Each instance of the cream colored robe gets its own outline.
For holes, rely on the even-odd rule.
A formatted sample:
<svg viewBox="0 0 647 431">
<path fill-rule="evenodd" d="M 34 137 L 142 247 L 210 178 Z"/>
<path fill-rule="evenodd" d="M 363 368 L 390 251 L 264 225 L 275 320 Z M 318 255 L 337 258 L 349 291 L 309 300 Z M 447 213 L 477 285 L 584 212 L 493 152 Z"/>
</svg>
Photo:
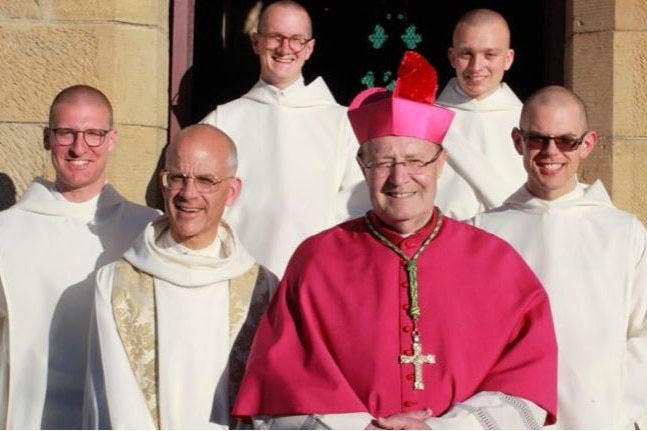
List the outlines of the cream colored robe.
<svg viewBox="0 0 647 431">
<path fill-rule="evenodd" d="M 223 129 L 237 144 L 239 161 L 238 174 L 245 184 L 241 195 L 234 205 L 227 208 L 224 218 L 229 222 L 251 254 L 280 278 L 294 249 L 305 238 L 346 219 L 364 214 L 370 207 L 368 193 L 360 170 L 355 160 L 358 145 L 347 117 L 346 108 L 337 104 L 323 80 L 319 77 L 307 86 L 300 80 L 287 89 L 281 91 L 260 81 L 246 94 L 240 98 L 218 107 L 201 121 Z"/>
<path fill-rule="evenodd" d="M 456 78 L 452 78 L 438 98 L 438 103 L 452 109 L 456 114 L 449 130 L 443 142 L 443 146 L 447 151 L 448 157 L 439 181 L 435 204 L 447 215 L 459 220 L 469 219 L 478 213 L 498 206 L 521 185 L 525 182 L 526 176 L 521 159 L 515 150 L 511 136 L 512 129 L 518 126 L 522 103 L 508 86 L 504 83 L 492 94 L 482 100 L 471 99 L 459 89 Z"/>
<path fill-rule="evenodd" d="M 118 258 L 150 220 L 159 214 L 156 210 L 128 202 L 109 185 L 105 186 L 98 197 L 84 203 L 71 203 L 53 191 L 53 183 L 36 178 L 15 206 L 0 213 L 0 427 L 23 429 L 56 428 L 79 428 L 81 424 L 84 381 L 86 362 L 86 345 L 92 298 L 95 269 Z"/>
<path fill-rule="evenodd" d="M 495 234 L 510 242 L 534 270 L 549 294 L 558 343 L 558 408 L 556 428 L 579 429 L 633 429 L 633 423 L 647 411 L 647 232 L 637 218 L 614 207 L 602 183 L 598 181 L 590 186 L 579 184 L 573 192 L 553 201 L 545 201 L 535 197 L 522 187 L 498 209 L 475 217 L 474 224 Z"/>
<path fill-rule="evenodd" d="M 120 261 L 101 268 L 98 273 L 93 328 L 91 333 L 85 410 L 86 416 L 85 426 L 89 428 L 138 429 L 226 429 L 235 423 L 230 420 L 230 405 L 237 391 L 255 328 L 278 282 L 275 276 L 263 267 L 258 267 L 228 226 L 222 222 L 215 242 L 205 250 L 192 251 L 174 242 L 169 232 L 167 218 L 163 217 L 149 225 Z"/>
</svg>

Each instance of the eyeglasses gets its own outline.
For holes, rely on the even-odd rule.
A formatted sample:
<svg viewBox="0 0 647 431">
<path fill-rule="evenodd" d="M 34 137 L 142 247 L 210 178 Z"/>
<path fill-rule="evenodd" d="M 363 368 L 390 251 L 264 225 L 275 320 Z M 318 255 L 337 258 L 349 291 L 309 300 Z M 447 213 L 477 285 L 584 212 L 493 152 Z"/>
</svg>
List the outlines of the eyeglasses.
<svg viewBox="0 0 647 431">
<path fill-rule="evenodd" d="M 283 45 L 283 41 L 286 40 L 288 41 L 288 46 L 292 51 L 299 52 L 304 49 L 308 42 L 309 42 L 314 38 L 308 38 L 301 36 L 285 36 L 281 34 L 277 33 L 266 33 L 268 34 L 258 32 L 258 34 L 263 37 L 265 42 L 264 45 L 266 49 L 275 49 Z"/>
<path fill-rule="evenodd" d="M 49 129 L 53 134 L 56 144 L 60 146 L 70 146 L 76 141 L 78 133 L 82 135 L 86 144 L 90 147 L 97 147 L 103 144 L 105 136 L 110 132 L 110 130 L 98 129 L 77 130 L 69 128 L 53 128 Z"/>
<path fill-rule="evenodd" d="M 196 190 L 200 193 L 211 193 L 216 191 L 220 183 L 233 177 L 219 178 L 207 175 L 191 176 L 178 172 L 164 170 L 160 172 L 160 176 L 163 187 L 173 191 L 177 191 L 182 189 L 187 186 L 189 180 L 192 179 Z"/>
<path fill-rule="evenodd" d="M 568 152 L 576 150 L 583 141 L 583 140 L 590 131 L 585 131 L 579 138 L 565 135 L 563 136 L 555 136 L 543 135 L 532 132 L 527 132 L 521 129 L 517 129 L 521 135 L 527 147 L 534 150 L 540 150 L 549 145 L 549 141 L 553 140 L 557 148 L 562 152 Z"/>
<path fill-rule="evenodd" d="M 389 161 L 370 163 L 364 162 L 358 153 L 357 159 L 361 166 L 370 171 L 374 177 L 379 178 L 389 176 L 393 168 L 397 165 L 402 165 L 410 175 L 416 175 L 424 173 L 426 167 L 435 162 L 440 156 L 443 150 L 442 146 L 436 153 L 431 160 L 427 161 L 416 159 L 409 159 L 397 162 L 395 161 Z"/>
</svg>

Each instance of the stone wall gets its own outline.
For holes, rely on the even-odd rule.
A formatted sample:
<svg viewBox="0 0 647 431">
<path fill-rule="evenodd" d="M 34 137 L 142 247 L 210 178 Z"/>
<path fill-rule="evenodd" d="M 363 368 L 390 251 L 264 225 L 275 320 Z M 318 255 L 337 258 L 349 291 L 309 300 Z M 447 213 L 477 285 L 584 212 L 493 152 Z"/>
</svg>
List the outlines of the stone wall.
<svg viewBox="0 0 647 431">
<path fill-rule="evenodd" d="M 590 127 L 600 133 L 601 140 L 591 157 L 585 163 L 580 175 L 586 183 L 598 178 L 602 179 L 617 206 L 639 216 L 643 223 L 647 222 L 647 0 L 572 0 L 567 11 L 567 38 L 566 42 L 567 84 L 584 99 L 589 113 Z"/>
<path fill-rule="evenodd" d="M 54 177 L 48 154 L 42 147 L 42 131 L 47 122 L 48 108 L 54 96 L 63 88 L 78 83 L 89 84 L 102 90 L 111 100 L 115 114 L 115 127 L 119 133 L 119 143 L 108 167 L 108 179 L 129 199 L 143 203 L 147 184 L 155 168 L 159 153 L 166 143 L 167 127 L 169 67 L 169 0 L 0 0 L 0 93 L 3 99 L 0 108 L 0 202 L 11 199 L 7 182 L 13 183 L 19 197 L 34 176 Z"/>
</svg>

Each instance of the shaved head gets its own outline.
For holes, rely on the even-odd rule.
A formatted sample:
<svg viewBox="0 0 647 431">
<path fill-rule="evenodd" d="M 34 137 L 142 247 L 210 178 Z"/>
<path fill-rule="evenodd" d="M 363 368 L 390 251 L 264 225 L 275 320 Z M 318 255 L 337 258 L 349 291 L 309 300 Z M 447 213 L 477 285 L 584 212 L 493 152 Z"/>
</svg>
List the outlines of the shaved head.
<svg viewBox="0 0 647 431">
<path fill-rule="evenodd" d="M 218 159 L 226 158 L 226 163 L 227 175 L 234 175 L 237 168 L 237 149 L 232 139 L 225 133 L 221 130 L 213 126 L 206 124 L 196 124 L 187 127 L 178 132 L 171 141 L 166 150 L 166 168 L 180 149 L 186 146 L 205 147 Z"/>
<path fill-rule="evenodd" d="M 522 129 L 527 128 L 527 122 L 529 121 L 531 114 L 541 108 L 554 108 L 567 106 L 572 107 L 575 113 L 579 128 L 586 131 L 588 128 L 588 123 L 585 105 L 580 97 L 570 90 L 562 86 L 552 85 L 540 89 L 533 93 L 525 102 L 521 112 L 520 125 Z"/>
<path fill-rule="evenodd" d="M 454 29 L 453 36 L 454 45 L 456 43 L 457 35 L 459 34 L 461 26 L 472 26 L 476 27 L 485 26 L 493 26 L 495 25 L 500 27 L 507 41 L 507 48 L 510 44 L 510 32 L 508 24 L 504 17 L 498 12 L 488 9 L 478 9 L 470 10 L 460 17 Z"/>
<path fill-rule="evenodd" d="M 302 5 L 295 1 L 291 0 L 278 0 L 267 5 L 262 11 L 259 19 L 258 30 L 261 34 L 267 31 L 268 23 L 268 18 L 275 9 L 290 9 L 301 14 L 306 22 L 307 28 L 308 30 L 306 36 L 308 37 L 312 37 L 312 21 L 306 9 Z"/>
<path fill-rule="evenodd" d="M 53 128 L 56 123 L 56 117 L 57 109 L 60 105 L 67 104 L 75 104 L 81 102 L 88 105 L 104 106 L 108 112 L 109 127 L 113 128 L 113 112 L 111 104 L 108 98 L 99 90 L 91 86 L 79 84 L 81 85 L 77 85 L 71 86 L 59 92 L 52 102 L 49 113 L 49 126 Z"/>
</svg>

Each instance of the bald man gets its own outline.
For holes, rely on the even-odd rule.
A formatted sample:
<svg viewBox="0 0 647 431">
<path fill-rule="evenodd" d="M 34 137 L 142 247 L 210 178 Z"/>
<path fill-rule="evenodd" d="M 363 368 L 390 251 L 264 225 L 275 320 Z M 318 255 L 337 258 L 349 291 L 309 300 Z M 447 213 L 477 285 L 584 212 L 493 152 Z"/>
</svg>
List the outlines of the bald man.
<svg viewBox="0 0 647 431">
<path fill-rule="evenodd" d="M 236 394 L 257 322 L 264 310 L 277 283 L 276 277 L 266 269 L 258 265 L 242 245 L 233 230 L 221 217 L 226 206 L 233 204 L 241 191 L 241 181 L 236 175 L 237 160 L 236 147 L 227 135 L 213 126 L 200 124 L 183 129 L 172 140 L 167 149 L 165 169 L 159 175 L 167 213 L 148 225 L 122 259 L 99 270 L 95 300 L 95 316 L 91 333 L 85 426 L 90 428 L 135 429 L 227 429 L 234 424 L 230 417 L 230 405 Z"/>
<path fill-rule="evenodd" d="M 336 102 L 323 79 L 319 77 L 306 84 L 301 71 L 315 50 L 315 40 L 310 16 L 302 5 L 292 0 L 280 0 L 268 3 L 261 13 L 257 31 L 252 34 L 252 48 L 259 58 L 260 80 L 245 94 L 239 98 L 217 107 L 201 121 L 219 127 L 235 140 L 240 154 L 240 173 L 247 183 L 245 191 L 234 205 L 227 208 L 226 217 L 255 258 L 280 277 L 296 247 L 307 237 L 347 219 L 364 214 L 371 207 L 368 192 L 360 170 L 355 161 L 357 143 L 346 114 L 347 109 Z"/>
<path fill-rule="evenodd" d="M 106 170 L 110 155 L 117 146 L 118 134 L 113 125 L 113 110 L 107 97 L 98 89 L 84 85 L 75 85 L 62 90 L 54 99 L 50 108 L 48 126 L 44 128 L 43 148 L 50 153 L 55 175 L 54 182 L 37 177 L 13 207 L 0 213 L 0 428 L 33 429 L 77 429 L 81 426 L 88 326 L 90 321 L 93 281 L 96 268 L 118 258 L 149 221 L 158 215 L 158 211 L 126 201 L 107 181 Z"/>
<path fill-rule="evenodd" d="M 598 133 L 589 129 L 584 105 L 578 96 L 563 87 L 549 86 L 534 93 L 525 103 L 518 128 L 513 129 L 514 147 L 523 159 L 528 180 L 501 207 L 475 217 L 474 224 L 507 240 L 516 248 L 534 270 L 549 294 L 559 348 L 558 365 L 558 413 L 555 427 L 567 429 L 633 429 L 636 420 L 647 413 L 647 392 L 644 388 L 647 376 L 647 232 L 635 216 L 614 207 L 602 183 L 598 180 L 589 186 L 578 182 L 577 172 L 580 165 L 592 152 L 598 140 Z"/>
<path fill-rule="evenodd" d="M 509 133 L 517 125 L 522 103 L 512 90 L 503 82 L 504 73 L 511 68 L 514 58 L 514 51 L 510 47 L 510 31 L 505 18 L 497 12 L 487 9 L 475 9 L 464 14 L 455 26 L 452 45 L 448 51 L 449 60 L 456 72 L 456 77 L 451 79 L 438 98 L 438 103 L 455 111 L 456 115 L 443 144 L 448 154 L 447 163 L 438 184 L 437 204 L 444 213 L 459 220 L 467 219 L 482 211 L 497 207 L 510 194 L 523 183 L 525 176 L 519 157 L 509 143 Z"/>
</svg>

